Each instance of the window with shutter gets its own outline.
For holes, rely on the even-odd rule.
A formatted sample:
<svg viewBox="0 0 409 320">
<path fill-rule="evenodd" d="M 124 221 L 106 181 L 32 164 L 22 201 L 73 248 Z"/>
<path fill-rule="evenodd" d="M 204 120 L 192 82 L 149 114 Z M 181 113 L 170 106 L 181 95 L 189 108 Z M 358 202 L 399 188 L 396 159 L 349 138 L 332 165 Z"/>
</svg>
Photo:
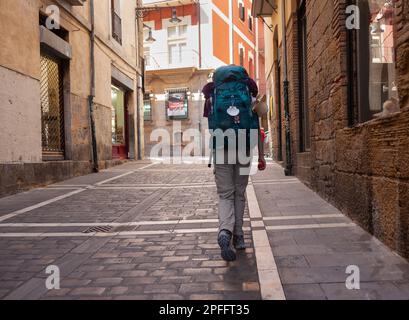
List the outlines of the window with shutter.
<svg viewBox="0 0 409 320">
<path fill-rule="evenodd" d="M 243 4 L 241 2 L 239 5 L 239 12 L 240 18 L 244 23 L 245 19 L 245 8 Z"/>
<path fill-rule="evenodd" d="M 240 66 L 244 66 L 244 49 L 242 48 L 240 48 L 240 54 L 239 52 L 240 58 Z"/>
<path fill-rule="evenodd" d="M 111 0 L 111 6 L 112 26 L 112 37 L 121 44 L 122 44 L 122 22 L 120 12 L 120 4 L 121 0 Z"/>
</svg>

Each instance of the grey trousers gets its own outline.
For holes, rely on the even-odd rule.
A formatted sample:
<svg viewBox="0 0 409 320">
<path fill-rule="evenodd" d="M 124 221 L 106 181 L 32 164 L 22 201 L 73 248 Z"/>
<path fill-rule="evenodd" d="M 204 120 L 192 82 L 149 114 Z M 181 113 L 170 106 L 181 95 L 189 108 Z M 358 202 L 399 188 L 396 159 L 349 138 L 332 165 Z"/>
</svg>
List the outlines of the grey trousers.
<svg viewBox="0 0 409 320">
<path fill-rule="evenodd" d="M 243 175 L 240 169 L 247 168 L 249 167 L 237 164 L 215 164 L 215 177 L 219 199 L 219 230 L 227 230 L 237 236 L 244 236 L 243 228 L 243 224 L 246 199 L 246 191 L 249 181 L 249 175 Z"/>
</svg>

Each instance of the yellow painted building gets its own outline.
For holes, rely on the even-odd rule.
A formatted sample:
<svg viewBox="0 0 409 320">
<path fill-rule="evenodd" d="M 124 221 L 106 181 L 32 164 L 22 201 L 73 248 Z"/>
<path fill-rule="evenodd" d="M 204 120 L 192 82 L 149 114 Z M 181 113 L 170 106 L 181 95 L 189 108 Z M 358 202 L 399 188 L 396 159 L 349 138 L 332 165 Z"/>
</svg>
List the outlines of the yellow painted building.
<svg viewBox="0 0 409 320">
<path fill-rule="evenodd" d="M 124 159 L 137 159 L 143 156 L 143 118 L 142 67 L 143 63 L 142 24 L 135 11 L 140 2 L 132 0 L 1 0 L 0 5 L 0 38 L 1 42 L 0 59 L 0 105 L 1 109 L 0 126 L 0 158 L 1 176 L 1 193 L 11 193 L 32 185 L 43 184 L 90 172 L 92 169 L 108 167 Z M 91 119 L 96 129 L 92 133 Z"/>
</svg>

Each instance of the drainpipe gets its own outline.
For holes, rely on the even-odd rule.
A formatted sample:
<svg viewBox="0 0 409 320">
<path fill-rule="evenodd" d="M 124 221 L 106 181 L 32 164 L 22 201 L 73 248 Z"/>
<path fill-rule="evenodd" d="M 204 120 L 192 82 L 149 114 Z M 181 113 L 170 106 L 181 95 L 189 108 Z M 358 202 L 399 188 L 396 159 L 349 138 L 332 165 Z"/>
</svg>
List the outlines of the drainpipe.
<svg viewBox="0 0 409 320">
<path fill-rule="evenodd" d="M 94 55 L 95 47 L 95 21 L 94 4 L 94 0 L 90 0 L 90 14 L 91 22 L 90 45 L 90 59 L 91 79 L 90 94 L 88 97 L 88 102 L 91 132 L 92 155 L 93 171 L 95 172 L 99 172 L 98 159 L 97 148 L 95 128 L 94 109 L 95 85 L 95 59 Z"/>
<path fill-rule="evenodd" d="M 234 54 L 234 20 L 233 18 L 234 14 L 233 7 L 234 5 L 233 0 L 229 0 L 229 22 L 231 23 L 230 32 L 229 30 L 230 34 L 229 37 L 231 37 L 229 41 L 230 43 L 230 51 L 231 59 L 230 63 L 233 64 L 235 63 Z"/>
<path fill-rule="evenodd" d="M 197 3 L 197 7 L 198 27 L 198 42 L 199 60 L 199 68 L 201 71 L 202 67 L 202 39 L 201 18 L 201 7 L 200 0 L 198 0 Z M 202 131 L 201 116 L 199 112 L 198 128 L 200 136 L 200 151 L 203 156 L 203 150 Z M 200 95 L 199 102 L 200 100 L 199 105 L 202 105 L 202 99 Z"/>
<path fill-rule="evenodd" d="M 140 112 L 140 93 L 141 87 L 138 83 L 136 102 L 136 107 L 137 127 L 137 147 L 138 153 L 137 160 L 142 160 L 142 156 L 141 139 L 141 132 L 140 117 L 141 119 Z"/>
<path fill-rule="evenodd" d="M 136 135 L 138 156 L 137 154 L 137 160 L 142 160 L 142 154 L 141 133 L 141 115 L 140 110 L 141 104 L 140 106 L 141 99 L 140 95 L 143 88 L 142 83 L 139 82 L 143 75 L 138 75 L 136 81 L 137 81 L 136 100 L 136 112 L 137 130 Z M 141 64 L 141 60 L 145 64 L 145 60 L 140 59 L 140 53 L 141 49 L 140 42 L 140 21 L 136 13 L 136 26 L 137 30 L 136 35 L 136 45 L 138 49 L 137 52 L 138 53 L 137 58 L 137 65 Z M 145 71 L 144 65 L 140 65 L 141 72 Z M 138 6 L 140 3 L 138 0 Z"/>
<path fill-rule="evenodd" d="M 202 43 L 201 24 L 201 7 L 200 0 L 198 0 L 197 5 L 198 26 L 198 38 L 199 44 L 198 42 L 199 60 L 199 69 L 203 68 L 202 67 Z"/>
<path fill-rule="evenodd" d="M 291 133 L 290 122 L 289 99 L 289 92 L 288 69 L 288 58 L 287 47 L 286 30 L 287 32 L 286 23 L 286 9 L 285 0 L 281 1 L 282 12 L 281 16 L 282 20 L 282 41 L 284 53 L 283 56 L 284 79 L 283 83 L 284 97 L 285 124 L 286 148 L 286 162 L 285 175 L 289 176 L 293 175 L 292 152 L 291 147 Z"/>
</svg>

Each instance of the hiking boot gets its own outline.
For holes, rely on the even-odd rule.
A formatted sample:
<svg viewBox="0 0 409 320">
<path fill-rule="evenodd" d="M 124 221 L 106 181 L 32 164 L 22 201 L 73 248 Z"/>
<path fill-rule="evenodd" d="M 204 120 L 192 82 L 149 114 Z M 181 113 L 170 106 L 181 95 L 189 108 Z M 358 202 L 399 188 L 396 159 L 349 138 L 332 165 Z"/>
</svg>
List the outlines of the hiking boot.
<svg viewBox="0 0 409 320">
<path fill-rule="evenodd" d="M 231 246 L 232 235 L 231 232 L 230 232 L 226 230 L 222 230 L 219 234 L 218 239 L 218 243 L 221 249 L 221 255 L 224 260 L 228 262 L 231 262 L 236 260 L 236 255 L 234 251 Z"/>
<path fill-rule="evenodd" d="M 244 236 L 234 236 L 233 239 L 233 243 L 236 250 L 246 250 L 247 248 L 245 242 Z"/>
</svg>

